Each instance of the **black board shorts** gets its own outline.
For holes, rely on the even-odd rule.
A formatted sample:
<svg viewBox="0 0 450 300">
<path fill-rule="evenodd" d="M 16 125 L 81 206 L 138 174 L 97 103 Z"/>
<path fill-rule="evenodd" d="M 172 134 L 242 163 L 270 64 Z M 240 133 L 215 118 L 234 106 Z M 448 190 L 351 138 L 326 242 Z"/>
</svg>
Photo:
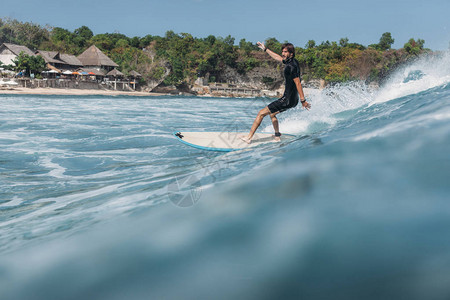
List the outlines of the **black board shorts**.
<svg viewBox="0 0 450 300">
<path fill-rule="evenodd" d="M 284 96 L 279 99 L 274 101 L 267 106 L 271 113 L 282 112 L 286 111 L 286 110 L 294 107 L 297 106 L 298 102 L 298 98 L 294 99 L 290 101 L 287 101 L 287 100 Z"/>
</svg>

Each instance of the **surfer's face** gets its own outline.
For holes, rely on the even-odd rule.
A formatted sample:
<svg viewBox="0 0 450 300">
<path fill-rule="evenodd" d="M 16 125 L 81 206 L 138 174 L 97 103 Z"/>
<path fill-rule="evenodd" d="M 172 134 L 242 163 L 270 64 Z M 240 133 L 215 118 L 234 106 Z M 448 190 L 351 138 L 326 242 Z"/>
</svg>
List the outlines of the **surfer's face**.
<svg viewBox="0 0 450 300">
<path fill-rule="evenodd" d="M 284 60 L 291 57 L 293 55 L 285 48 L 283 48 L 282 51 L 282 57 Z"/>
</svg>

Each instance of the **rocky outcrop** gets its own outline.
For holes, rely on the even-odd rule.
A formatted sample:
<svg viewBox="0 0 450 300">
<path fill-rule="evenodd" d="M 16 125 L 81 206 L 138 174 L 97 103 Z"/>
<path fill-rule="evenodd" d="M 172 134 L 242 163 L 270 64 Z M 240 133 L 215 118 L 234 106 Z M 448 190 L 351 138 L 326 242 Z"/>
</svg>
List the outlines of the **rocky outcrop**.
<svg viewBox="0 0 450 300">
<path fill-rule="evenodd" d="M 244 87 L 261 90 L 275 90 L 280 87 L 283 83 L 284 79 L 281 72 L 280 68 L 271 66 L 269 67 L 256 67 L 244 74 L 238 73 L 236 69 L 233 69 L 227 66 L 220 78 L 222 82 L 230 83 L 240 87 Z"/>
<path fill-rule="evenodd" d="M 150 77 L 146 80 L 146 84 L 142 89 L 146 91 L 153 92 L 159 92 L 154 89 L 157 89 L 163 83 L 166 77 L 170 75 L 171 71 L 171 69 L 170 65 L 166 62 L 159 62 L 156 64 L 152 65 L 153 69 L 158 69 L 159 72 L 162 72 L 162 75 L 158 75 L 157 77 L 154 76 Z"/>
<path fill-rule="evenodd" d="M 163 83 L 165 78 L 169 75 L 171 70 L 170 66 L 166 66 L 164 76 L 158 80 L 149 80 L 146 89 L 153 92 L 176 95 L 193 95 L 215 97 L 280 97 L 284 91 L 284 78 L 282 72 L 282 65 L 277 63 L 266 63 L 265 66 L 259 66 L 252 69 L 243 74 L 239 73 L 236 69 L 226 66 L 223 71 L 218 77 L 219 83 L 208 83 L 208 78 L 200 77 L 190 83 L 185 83 L 179 86 L 168 86 Z M 307 84 L 303 83 L 304 87 L 321 88 L 325 87 L 325 81 L 321 80 L 312 81 Z"/>
</svg>

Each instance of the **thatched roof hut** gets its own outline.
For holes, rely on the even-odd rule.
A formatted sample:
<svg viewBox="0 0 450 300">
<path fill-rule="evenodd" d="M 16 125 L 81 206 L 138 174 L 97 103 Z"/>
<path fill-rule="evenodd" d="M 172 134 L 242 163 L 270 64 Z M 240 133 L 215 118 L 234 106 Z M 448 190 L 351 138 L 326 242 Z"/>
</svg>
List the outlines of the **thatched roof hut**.
<svg viewBox="0 0 450 300">
<path fill-rule="evenodd" d="M 134 70 L 132 70 L 129 74 L 130 76 L 135 78 L 142 77 L 142 75 Z"/>
<path fill-rule="evenodd" d="M 3 46 L 8 49 L 13 53 L 17 55 L 18 55 L 22 52 L 23 52 L 28 55 L 33 56 L 34 56 L 34 53 L 29 48 L 25 46 L 12 44 L 8 43 L 3 43 L 2 46 L 3 48 Z"/>
<path fill-rule="evenodd" d="M 106 76 L 113 77 L 123 77 L 124 75 L 124 74 L 115 68 L 114 69 L 106 74 Z"/>
<path fill-rule="evenodd" d="M 66 63 L 67 64 L 74 67 L 79 67 L 83 66 L 83 64 L 76 56 L 68 54 L 61 54 L 60 52 L 60 59 Z"/>
<path fill-rule="evenodd" d="M 37 53 L 35 54 L 42 56 L 45 62 L 48 63 L 58 63 L 62 64 L 63 62 L 55 57 L 59 54 L 58 53 L 57 51 L 47 51 L 39 50 L 35 52 Z"/>
<path fill-rule="evenodd" d="M 58 68 L 59 69 L 70 69 L 72 70 L 80 67 L 83 66 L 81 62 L 73 55 L 66 54 L 62 54 L 58 52 L 54 51 L 48 51 L 38 50 L 35 54 L 42 56 L 47 64 L 47 67 L 50 69 Z"/>
<path fill-rule="evenodd" d="M 119 66 L 114 62 L 99 49 L 94 45 L 90 47 L 77 57 L 82 64 L 87 67 L 94 67 L 103 68 L 109 70 L 115 67 Z"/>
</svg>

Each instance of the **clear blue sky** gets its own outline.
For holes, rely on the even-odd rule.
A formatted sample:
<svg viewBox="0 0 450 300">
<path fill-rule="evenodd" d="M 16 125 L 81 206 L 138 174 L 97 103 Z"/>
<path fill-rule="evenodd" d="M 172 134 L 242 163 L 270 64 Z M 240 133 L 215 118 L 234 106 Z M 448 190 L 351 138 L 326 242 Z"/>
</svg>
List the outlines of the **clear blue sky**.
<svg viewBox="0 0 450 300">
<path fill-rule="evenodd" d="M 400 48 L 411 38 L 420 38 L 425 40 L 425 47 L 435 50 L 445 50 L 449 48 L 450 38 L 450 0 L 319 0 L 315 1 L 295 0 L 270 1 L 266 0 L 98 0 L 24 0 L 16 1 L 0 0 L 0 18 L 9 17 L 24 22 L 30 22 L 73 30 L 84 25 L 89 27 L 95 34 L 119 32 L 131 37 L 136 36 L 142 37 L 148 34 L 163 36 L 167 30 L 190 33 L 195 37 L 205 37 L 209 35 L 222 36 L 230 35 L 235 38 L 237 43 L 243 38 L 252 42 L 262 41 L 270 37 L 276 37 L 280 42 L 289 41 L 303 48 L 308 40 L 315 40 L 317 44 L 327 40 L 336 41 L 346 36 L 352 42 L 366 45 L 378 42 L 383 32 L 390 32 L 395 40 L 393 48 Z"/>
</svg>

